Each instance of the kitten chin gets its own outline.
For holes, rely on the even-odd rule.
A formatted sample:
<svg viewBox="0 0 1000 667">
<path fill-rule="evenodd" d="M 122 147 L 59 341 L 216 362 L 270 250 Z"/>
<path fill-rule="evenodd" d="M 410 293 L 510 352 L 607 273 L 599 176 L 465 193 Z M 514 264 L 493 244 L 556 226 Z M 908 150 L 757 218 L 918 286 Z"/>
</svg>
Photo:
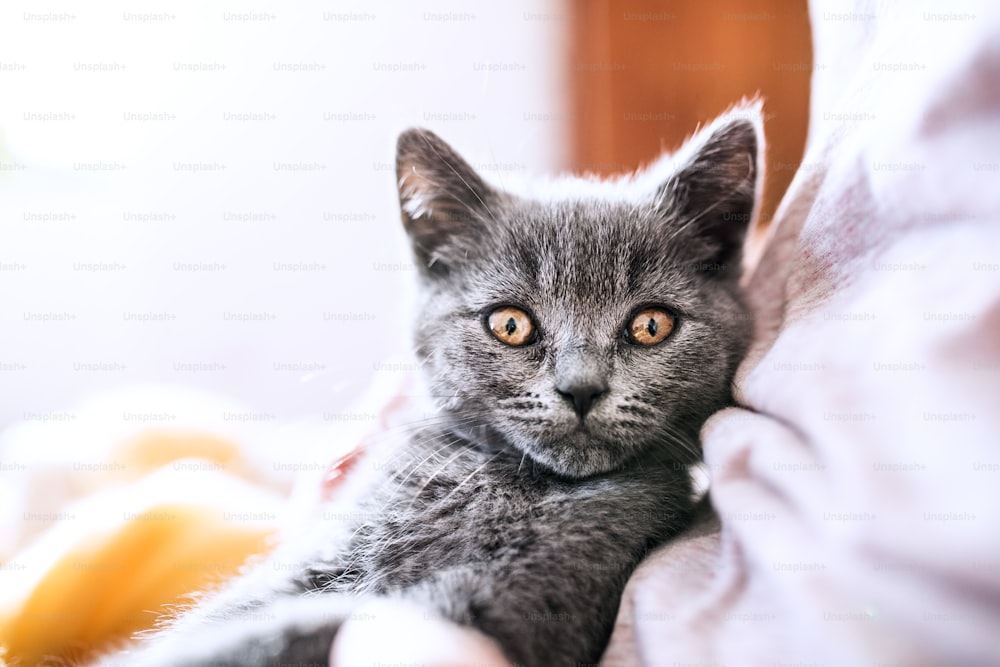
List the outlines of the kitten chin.
<svg viewBox="0 0 1000 667">
<path fill-rule="evenodd" d="M 577 423 L 558 434 L 549 435 L 543 440 L 511 437 L 510 442 L 516 451 L 521 452 L 522 456 L 555 475 L 572 479 L 580 479 L 624 469 L 642 457 L 647 447 L 627 447 L 619 440 L 610 439 L 600 433 L 599 429 Z"/>
</svg>

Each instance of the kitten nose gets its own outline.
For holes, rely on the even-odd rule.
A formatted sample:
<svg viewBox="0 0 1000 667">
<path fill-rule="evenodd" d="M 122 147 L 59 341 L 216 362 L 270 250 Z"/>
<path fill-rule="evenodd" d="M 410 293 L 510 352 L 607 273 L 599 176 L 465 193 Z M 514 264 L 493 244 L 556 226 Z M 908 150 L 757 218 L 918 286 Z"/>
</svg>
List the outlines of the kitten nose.
<svg viewBox="0 0 1000 667">
<path fill-rule="evenodd" d="M 571 403 L 579 417 L 583 419 L 598 399 L 608 391 L 608 385 L 602 380 L 579 380 L 571 382 L 563 382 L 556 385 L 556 391 L 565 399 Z"/>
</svg>

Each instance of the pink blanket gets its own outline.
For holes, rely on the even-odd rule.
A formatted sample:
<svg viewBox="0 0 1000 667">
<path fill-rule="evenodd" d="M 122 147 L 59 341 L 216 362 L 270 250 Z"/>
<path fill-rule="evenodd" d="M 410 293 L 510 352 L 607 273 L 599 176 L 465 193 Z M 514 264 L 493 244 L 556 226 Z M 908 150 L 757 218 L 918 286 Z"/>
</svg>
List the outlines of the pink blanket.
<svg viewBox="0 0 1000 667">
<path fill-rule="evenodd" d="M 804 160 L 768 234 L 765 251 L 746 282 L 756 313 L 757 341 L 737 377 L 737 400 L 746 407 L 717 414 L 705 428 L 705 450 L 717 519 L 707 518 L 688 535 L 649 558 L 630 583 L 605 665 L 887 665 L 1000 664 L 1000 7 L 993 3 L 853 2 L 815 0 L 811 7 L 815 52 L 810 136 Z"/>
</svg>

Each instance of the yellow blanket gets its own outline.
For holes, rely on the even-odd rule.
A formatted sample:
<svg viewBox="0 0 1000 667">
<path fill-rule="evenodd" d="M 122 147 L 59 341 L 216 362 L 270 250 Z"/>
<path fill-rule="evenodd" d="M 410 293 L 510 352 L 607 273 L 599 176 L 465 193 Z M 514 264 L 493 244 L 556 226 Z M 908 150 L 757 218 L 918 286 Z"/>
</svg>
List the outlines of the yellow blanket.
<svg viewBox="0 0 1000 667">
<path fill-rule="evenodd" d="M 255 480 L 238 444 L 200 432 L 148 431 L 114 450 L 94 492 L 59 511 L 59 521 L 0 566 L 0 664 L 33 666 L 50 656 L 65 661 L 82 660 L 113 647 L 138 631 L 149 629 L 174 606 L 191 602 L 190 594 L 211 586 L 235 574 L 248 557 L 267 551 L 284 506 L 284 498 Z"/>
</svg>

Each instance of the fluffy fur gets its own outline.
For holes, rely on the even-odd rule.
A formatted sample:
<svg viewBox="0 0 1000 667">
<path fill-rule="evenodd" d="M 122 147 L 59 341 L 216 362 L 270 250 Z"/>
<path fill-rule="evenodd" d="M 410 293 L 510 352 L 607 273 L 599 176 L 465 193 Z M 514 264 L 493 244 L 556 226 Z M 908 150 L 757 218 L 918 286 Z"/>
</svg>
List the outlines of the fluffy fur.
<svg viewBox="0 0 1000 667">
<path fill-rule="evenodd" d="M 490 186 L 442 140 L 426 130 L 409 130 L 399 137 L 397 162 L 402 218 L 420 268 L 421 299 L 415 343 L 437 414 L 386 434 L 368 455 L 376 462 L 349 482 L 338 522 L 315 521 L 308 533 L 285 542 L 269 559 L 117 660 L 128 664 L 200 667 L 229 665 L 324 664 L 338 626 L 363 597 L 403 597 L 456 622 L 472 625 L 496 639 L 509 658 L 517 664 L 547 666 L 597 662 L 608 639 L 626 580 L 648 549 L 684 529 L 692 510 L 689 465 L 701 456 L 697 433 L 706 418 L 729 401 L 731 378 L 749 340 L 749 321 L 738 290 L 741 245 L 756 204 L 761 150 L 759 108 L 747 105 L 708 126 L 676 154 L 636 177 L 610 185 L 581 180 L 554 185 L 546 197 L 519 197 Z M 514 348 L 493 338 L 485 323 L 490 310 L 512 305 L 531 313 L 539 334 L 532 344 Z M 654 304 L 677 317 L 672 335 L 656 346 L 630 344 L 623 332 L 635 310 Z M 590 410 L 582 418 L 566 398 L 565 387 L 599 387 Z"/>
</svg>

